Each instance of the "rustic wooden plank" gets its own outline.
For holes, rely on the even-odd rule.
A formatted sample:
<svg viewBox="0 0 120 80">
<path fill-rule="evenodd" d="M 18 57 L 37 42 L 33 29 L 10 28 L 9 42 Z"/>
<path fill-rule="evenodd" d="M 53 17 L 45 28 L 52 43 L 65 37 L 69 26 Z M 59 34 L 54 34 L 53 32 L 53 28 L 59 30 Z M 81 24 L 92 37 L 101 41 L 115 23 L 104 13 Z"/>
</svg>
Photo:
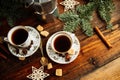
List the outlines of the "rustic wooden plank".
<svg viewBox="0 0 120 80">
<path fill-rule="evenodd" d="M 107 35 L 106 34 L 106 38 L 110 41 L 111 44 L 112 42 L 113 48 L 110 49 L 106 48 L 106 47 L 102 42 L 97 35 L 95 35 L 83 41 L 81 41 L 81 50 L 82 50 L 77 59 L 73 62 L 69 64 L 65 65 L 61 65 L 54 63 L 54 69 L 53 69 L 49 71 L 46 71 L 49 73 L 54 76 L 50 77 L 47 78 L 49 79 L 55 79 L 57 78 L 54 74 L 55 69 L 58 68 L 58 67 L 63 69 L 63 75 L 65 76 L 61 77 L 58 78 L 60 80 L 62 79 L 67 80 L 73 79 L 79 76 L 81 76 L 86 73 L 95 69 L 96 69 L 96 66 L 92 64 L 90 64 L 88 60 L 92 57 L 92 58 L 96 58 L 97 63 L 98 67 L 99 67 L 105 64 L 110 61 L 111 61 L 111 57 L 113 60 L 114 56 L 115 56 L 120 54 L 119 52 L 120 52 L 119 48 L 120 46 L 120 35 L 114 36 L 115 35 L 119 33 L 120 33 L 120 30 L 118 29 L 114 31 Z M 23 77 L 23 75 L 20 77 L 19 74 L 23 72 L 23 74 L 24 72 L 24 78 L 27 73 L 26 72 L 27 69 L 29 72 L 33 63 L 36 67 L 37 66 L 41 65 L 39 63 L 39 59 L 38 59 L 35 61 L 31 62 L 31 67 L 30 64 L 28 64 L 22 68 L 26 70 L 22 70 L 21 72 L 21 68 L 18 72 L 18 74 L 14 74 L 7 77 L 7 79 L 12 79 L 10 78 L 16 77 L 16 79 L 20 79 L 19 78 Z M 68 78 L 68 76 L 70 76 L 69 79 Z M 73 74 L 74 72 L 74 76 Z M 18 75 L 19 77 L 17 77 Z M 68 70 L 70 71 L 67 71 Z"/>
<path fill-rule="evenodd" d="M 91 73 L 81 78 L 80 80 L 120 80 L 120 64 L 119 64 L 120 62 L 120 58 L 117 59 L 104 66 L 99 69 L 98 69 Z M 96 74 L 97 74 L 97 75 L 96 76 Z"/>
</svg>

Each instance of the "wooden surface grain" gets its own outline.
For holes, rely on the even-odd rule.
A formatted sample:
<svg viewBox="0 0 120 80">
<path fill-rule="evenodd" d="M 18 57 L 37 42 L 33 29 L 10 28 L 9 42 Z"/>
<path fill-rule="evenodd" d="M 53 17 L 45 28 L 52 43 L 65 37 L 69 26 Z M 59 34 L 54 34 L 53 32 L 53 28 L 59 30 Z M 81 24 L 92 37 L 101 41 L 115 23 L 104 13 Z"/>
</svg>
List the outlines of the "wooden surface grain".
<svg viewBox="0 0 120 80">
<path fill-rule="evenodd" d="M 92 37 L 88 37 L 85 35 L 83 33 L 80 29 L 78 29 L 74 32 L 80 42 L 81 50 L 79 53 L 78 57 L 72 63 L 64 65 L 60 64 L 58 64 L 49 59 L 50 58 L 47 56 L 46 49 L 45 51 L 47 41 L 53 33 L 60 31 L 63 29 L 63 23 L 59 20 L 55 18 L 53 22 L 45 24 L 41 24 L 41 22 L 34 16 L 31 16 L 23 21 L 18 21 L 16 25 L 28 25 L 33 27 L 36 28 L 36 26 L 40 24 L 44 27 L 44 30 L 46 30 L 51 34 L 47 37 L 42 37 L 43 43 L 43 47 L 44 53 L 46 57 L 48 57 L 50 63 L 51 62 L 53 64 L 53 68 L 49 70 L 45 67 L 45 72 L 49 73 L 51 75 L 48 77 L 44 79 L 47 80 L 79 80 L 82 76 L 92 72 L 93 70 L 97 69 L 106 64 L 119 57 L 120 55 L 120 28 L 110 31 L 105 29 L 105 25 L 104 22 L 102 22 L 96 14 L 95 12 L 93 15 L 94 16 L 92 22 L 93 27 L 97 25 L 105 37 L 110 43 L 112 45 L 112 49 L 108 49 L 98 36 L 99 35 L 94 34 Z M 26 77 L 27 75 L 32 73 L 31 68 L 32 66 L 36 66 L 34 67 L 39 68 L 41 65 L 39 61 L 41 56 L 39 48 L 32 56 L 31 56 L 27 58 L 23 61 L 18 60 L 18 58 L 14 56 L 9 52 L 6 44 L 0 44 L 0 52 L 6 56 L 7 58 L 7 60 L 0 58 L 0 80 L 28 80 Z M 115 25 L 116 24 L 120 24 L 120 1 L 118 0 L 114 0 L 115 6 L 116 8 L 112 15 L 112 20 L 114 21 L 110 21 Z M 0 36 L 6 36 L 10 28 L 5 21 L 4 23 L 1 27 L 0 25 Z M 55 71 L 57 68 L 61 68 L 63 71 L 63 75 L 64 76 L 60 77 L 55 76 Z M 62 14 L 63 8 L 64 7 L 58 4 L 59 10 Z M 81 5 L 82 4 L 84 3 L 84 0 L 79 0 Z M 63 0 L 58 0 L 58 2 L 61 2 Z"/>
<path fill-rule="evenodd" d="M 120 80 L 120 58 L 119 58 L 117 59 L 116 59 L 112 61 L 104 66 L 100 68 L 85 76 L 79 79 L 82 80 Z"/>
</svg>

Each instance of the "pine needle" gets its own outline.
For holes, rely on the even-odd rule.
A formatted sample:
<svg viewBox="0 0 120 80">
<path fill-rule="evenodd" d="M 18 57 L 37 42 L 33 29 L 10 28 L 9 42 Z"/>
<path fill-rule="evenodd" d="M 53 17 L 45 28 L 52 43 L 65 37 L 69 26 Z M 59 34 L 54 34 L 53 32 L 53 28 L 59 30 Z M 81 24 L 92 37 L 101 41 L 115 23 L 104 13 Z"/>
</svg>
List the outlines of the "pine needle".
<svg viewBox="0 0 120 80">
<path fill-rule="evenodd" d="M 17 20 L 21 18 L 25 18 L 31 13 L 28 13 L 28 11 L 23 9 L 24 7 L 24 3 L 23 3 L 18 0 L 0 0 L 0 18 L 4 18 L 4 16 L 7 20 L 9 25 L 12 27 Z"/>
<path fill-rule="evenodd" d="M 64 28 L 63 28 L 64 30 L 72 32 L 78 27 L 82 28 L 83 32 L 88 36 L 92 36 L 93 34 L 93 30 L 90 20 L 91 22 L 92 17 L 93 17 L 92 15 L 93 11 L 98 10 L 98 13 L 102 19 L 106 22 L 107 26 L 106 24 L 107 27 L 105 28 L 111 28 L 112 26 L 109 22 L 111 18 L 111 13 L 114 8 L 114 4 L 113 4 L 112 0 L 103 0 L 105 1 L 101 0 L 89 0 L 89 3 L 84 5 L 78 5 L 75 10 L 76 11 L 68 11 L 62 14 L 60 14 L 59 19 L 63 21 L 65 24 L 64 23 Z"/>
</svg>

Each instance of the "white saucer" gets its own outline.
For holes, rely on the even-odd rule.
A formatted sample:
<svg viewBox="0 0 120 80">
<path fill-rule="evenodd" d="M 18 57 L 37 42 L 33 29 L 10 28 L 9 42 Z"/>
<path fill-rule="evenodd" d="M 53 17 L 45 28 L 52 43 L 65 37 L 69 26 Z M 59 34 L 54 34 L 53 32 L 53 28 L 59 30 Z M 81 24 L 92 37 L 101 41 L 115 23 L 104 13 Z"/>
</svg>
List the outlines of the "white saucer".
<svg viewBox="0 0 120 80">
<path fill-rule="evenodd" d="M 39 32 L 34 28 L 29 26 L 25 26 L 25 27 L 28 31 L 30 34 L 30 38 L 32 42 L 33 40 L 33 43 L 30 48 L 31 49 L 27 50 L 27 54 L 22 53 L 22 51 L 19 47 L 19 53 L 17 53 L 15 48 L 9 44 L 8 43 L 8 47 L 10 51 L 14 56 L 19 57 L 26 57 L 30 56 L 36 52 L 40 45 L 41 38 Z"/>
<path fill-rule="evenodd" d="M 57 63 L 62 64 L 66 64 L 70 63 L 76 59 L 79 54 L 80 49 L 80 45 L 79 41 L 76 36 L 72 33 L 64 31 L 61 31 L 57 32 L 50 37 L 47 42 L 46 46 L 46 50 L 48 55 L 51 60 Z M 62 34 L 60 33 L 65 33 L 71 35 L 72 36 L 74 40 L 72 48 L 72 50 L 73 48 L 75 53 L 73 55 L 69 55 L 71 56 L 71 59 L 68 61 L 65 60 L 65 57 L 63 57 L 55 53 L 51 47 L 51 41 L 54 36 L 58 34 Z M 73 35 L 74 35 L 74 36 L 73 37 Z"/>
</svg>

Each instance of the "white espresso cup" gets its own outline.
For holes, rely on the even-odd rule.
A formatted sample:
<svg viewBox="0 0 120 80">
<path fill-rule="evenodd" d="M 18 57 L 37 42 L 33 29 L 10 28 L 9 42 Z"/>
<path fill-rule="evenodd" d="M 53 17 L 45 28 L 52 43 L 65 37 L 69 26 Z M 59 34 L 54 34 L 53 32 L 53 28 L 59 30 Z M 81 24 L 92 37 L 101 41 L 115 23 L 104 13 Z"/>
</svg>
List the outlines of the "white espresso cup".
<svg viewBox="0 0 120 80">
<path fill-rule="evenodd" d="M 60 31 L 59 33 L 53 36 L 51 44 L 52 49 L 57 53 L 63 54 L 68 52 L 72 47 L 74 39 L 73 38 L 74 35 L 70 35 L 68 32 L 64 31 Z"/>
<path fill-rule="evenodd" d="M 30 46 L 31 40 L 29 35 L 30 35 L 26 28 L 23 26 L 16 26 L 11 29 L 9 31 L 7 35 L 8 36 L 3 39 L 12 45 L 18 47 L 22 47 L 20 48 L 24 47 L 22 48 Z"/>
</svg>

